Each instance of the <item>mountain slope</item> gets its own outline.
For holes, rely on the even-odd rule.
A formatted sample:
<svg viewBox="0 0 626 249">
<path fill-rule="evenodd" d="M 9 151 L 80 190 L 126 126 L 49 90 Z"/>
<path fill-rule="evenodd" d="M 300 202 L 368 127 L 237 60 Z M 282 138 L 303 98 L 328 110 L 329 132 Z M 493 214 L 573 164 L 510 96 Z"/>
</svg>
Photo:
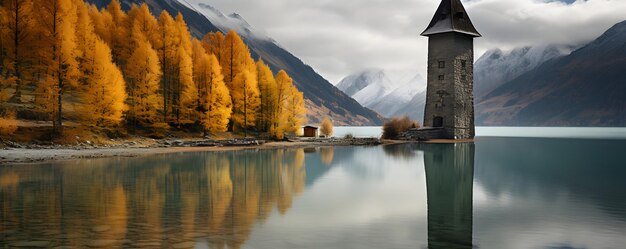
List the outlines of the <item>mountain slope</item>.
<svg viewBox="0 0 626 249">
<path fill-rule="evenodd" d="M 490 91 L 515 78 L 535 68 L 545 62 L 551 59 L 560 57 L 570 53 L 572 49 L 570 46 L 556 45 L 550 45 L 546 46 L 538 46 L 518 48 L 508 52 L 504 52 L 499 49 L 493 49 L 486 52 L 475 62 L 474 81 L 475 98 L 479 99 Z"/>
<path fill-rule="evenodd" d="M 350 75 L 341 80 L 337 85 L 337 88 L 350 96 L 364 106 L 368 106 L 383 96 L 391 92 L 393 85 L 383 70 L 375 70 L 366 70 L 359 73 Z"/>
<path fill-rule="evenodd" d="M 418 94 L 425 91 L 425 82 L 421 75 L 417 75 L 408 81 L 401 84 L 392 82 L 387 76 L 383 70 L 374 69 L 372 70 L 367 70 L 347 76 L 338 83 L 337 87 L 345 93 L 351 96 L 361 104 L 376 111 L 386 117 L 410 115 L 415 113 L 406 113 L 400 110 L 410 110 L 411 108 L 406 106 Z M 416 117 L 410 116 L 415 119 L 421 119 L 422 117 Z"/>
<path fill-rule="evenodd" d="M 412 119 L 417 120 L 421 123 L 423 123 L 424 114 L 426 98 L 426 90 L 419 92 L 412 97 L 407 103 L 403 105 L 390 116 L 408 116 Z"/>
<path fill-rule="evenodd" d="M 624 109 L 626 102 L 626 21 L 615 25 L 594 41 L 566 56 L 550 60 L 538 67 L 493 90 L 477 103 L 477 124 L 482 125 L 566 126 L 626 126 L 626 113 Z"/>
<path fill-rule="evenodd" d="M 260 32 L 254 30 L 241 16 L 234 14 L 226 16 L 208 4 L 202 3 L 195 5 L 182 0 L 121 0 L 123 7 L 129 8 L 132 3 L 140 4 L 144 2 L 148 4 L 153 13 L 158 16 L 162 9 L 174 15 L 181 11 L 193 36 L 201 39 L 206 33 L 218 31 L 227 32 L 232 28 L 237 31 L 250 48 L 252 56 L 256 59 L 261 58 L 268 64 L 274 73 L 281 69 L 285 70 L 294 80 L 296 87 L 304 93 L 308 119 L 310 123 L 320 123 L 325 116 L 330 116 L 334 121 L 335 125 L 380 125 L 383 121 L 383 117 L 371 110 L 364 107 L 335 87 L 298 58 L 283 48 L 275 41 Z M 85 0 L 101 7 L 106 6 L 111 0 Z"/>
<path fill-rule="evenodd" d="M 371 108 L 388 117 L 399 116 L 408 116 L 413 119 L 418 120 L 423 120 L 424 103 L 421 102 L 421 107 L 417 107 L 420 103 L 416 103 L 422 94 L 424 97 L 423 101 L 425 102 L 426 82 L 422 76 L 418 74 L 410 80 L 394 90 L 368 107 Z"/>
</svg>

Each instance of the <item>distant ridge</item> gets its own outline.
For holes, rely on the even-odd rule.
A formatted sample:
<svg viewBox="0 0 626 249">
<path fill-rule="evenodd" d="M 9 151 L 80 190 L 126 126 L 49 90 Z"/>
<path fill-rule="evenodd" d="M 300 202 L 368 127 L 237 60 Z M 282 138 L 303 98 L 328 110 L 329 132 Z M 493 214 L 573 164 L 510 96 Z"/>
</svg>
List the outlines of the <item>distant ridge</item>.
<svg viewBox="0 0 626 249">
<path fill-rule="evenodd" d="M 609 126 L 622 127 L 626 126 L 626 51 L 626 20 L 615 25 L 595 40 L 568 55 L 550 60 L 489 92 L 477 104 L 477 124 L 482 125 L 527 126 Z"/>
<path fill-rule="evenodd" d="M 333 119 L 335 125 L 382 125 L 384 117 L 375 112 L 362 106 L 356 101 L 338 89 L 298 58 L 283 48 L 274 40 L 256 31 L 238 14 L 224 15 L 218 10 L 206 3 L 196 6 L 183 0 L 121 0 L 122 6 L 127 9 L 134 3 L 138 4 L 147 3 L 153 14 L 158 15 L 163 9 L 175 16 L 179 12 L 183 14 L 192 35 L 201 39 L 206 33 L 219 31 L 227 32 L 232 28 L 239 33 L 250 48 L 253 58 L 257 59 L 261 57 L 270 67 L 274 73 L 281 69 L 285 70 L 294 80 L 298 89 L 304 93 L 309 123 L 320 123 L 324 117 L 329 116 Z M 107 6 L 111 0 L 85 0 L 99 7 Z"/>
</svg>

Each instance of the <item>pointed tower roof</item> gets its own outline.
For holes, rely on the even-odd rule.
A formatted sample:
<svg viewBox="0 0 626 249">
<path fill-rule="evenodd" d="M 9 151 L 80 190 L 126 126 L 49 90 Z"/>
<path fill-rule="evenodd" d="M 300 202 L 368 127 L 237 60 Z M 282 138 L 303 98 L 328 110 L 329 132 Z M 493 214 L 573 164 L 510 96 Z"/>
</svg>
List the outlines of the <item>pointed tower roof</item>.
<svg viewBox="0 0 626 249">
<path fill-rule="evenodd" d="M 442 0 L 434 16 L 429 25 L 421 35 L 426 36 L 449 32 L 457 32 L 476 37 L 481 37 L 481 34 L 476 30 L 471 21 L 460 0 Z"/>
</svg>

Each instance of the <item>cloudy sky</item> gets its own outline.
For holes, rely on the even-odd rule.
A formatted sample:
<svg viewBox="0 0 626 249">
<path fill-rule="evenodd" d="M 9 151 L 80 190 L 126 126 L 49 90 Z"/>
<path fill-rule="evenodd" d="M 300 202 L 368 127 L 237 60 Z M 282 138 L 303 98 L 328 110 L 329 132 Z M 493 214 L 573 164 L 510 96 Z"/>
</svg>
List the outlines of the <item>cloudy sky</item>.
<svg viewBox="0 0 626 249">
<path fill-rule="evenodd" d="M 440 1 L 436 0 L 235 0 L 186 0 L 195 3 L 203 2 L 214 6 L 226 14 L 236 12 L 245 18 L 250 25 L 270 36 L 334 84 L 345 76 L 365 69 L 378 68 L 386 70 L 393 80 L 402 81 L 418 73 L 426 75 L 427 38 L 418 36 L 428 24 Z M 614 24 L 626 19 L 626 0 L 462 0 L 472 20 L 483 37 L 476 40 L 476 59 L 488 49 L 499 48 L 506 50 L 523 46 L 553 44 L 582 44 L 595 38 Z"/>
</svg>

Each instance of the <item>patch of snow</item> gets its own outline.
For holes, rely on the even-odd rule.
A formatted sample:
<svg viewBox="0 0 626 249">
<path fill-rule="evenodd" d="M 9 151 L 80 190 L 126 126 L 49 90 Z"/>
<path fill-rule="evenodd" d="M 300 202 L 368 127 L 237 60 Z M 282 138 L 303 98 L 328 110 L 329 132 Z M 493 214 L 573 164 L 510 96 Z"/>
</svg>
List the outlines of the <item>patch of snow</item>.
<svg viewBox="0 0 626 249">
<path fill-rule="evenodd" d="M 185 0 L 175 0 L 189 7 L 200 14 L 204 16 L 213 24 L 226 34 L 229 30 L 233 30 L 241 36 L 251 38 L 268 41 L 269 41 L 279 45 L 264 32 L 254 29 L 243 17 L 236 13 L 225 15 L 220 11 L 214 7 L 206 3 L 201 2 L 193 4 L 188 2 Z"/>
<path fill-rule="evenodd" d="M 354 97 L 358 93 L 366 88 L 371 85 L 378 85 L 381 90 L 384 90 L 385 94 L 391 90 L 392 86 L 391 82 L 384 71 L 379 69 L 368 69 L 363 71 L 347 76 L 339 82 L 336 86 L 342 91 L 348 95 Z M 375 91 L 371 89 L 367 91 Z"/>
<path fill-rule="evenodd" d="M 545 62 L 551 59 L 567 55 L 573 50 L 574 46 L 558 45 L 543 45 L 539 46 L 517 48 L 510 51 L 505 52 L 499 49 L 493 49 L 486 52 L 476 61 L 474 68 L 475 88 L 476 96 L 479 97 L 493 90 L 499 86 L 539 66 Z"/>
<path fill-rule="evenodd" d="M 337 84 L 338 88 L 353 98 L 362 105 L 376 111 L 382 115 L 388 117 L 393 116 L 397 111 L 407 108 L 407 104 L 417 95 L 426 90 L 426 83 L 423 77 L 418 74 L 401 83 L 394 82 L 389 79 L 384 71 L 379 69 L 370 69 L 347 76 L 342 81 Z"/>
</svg>

